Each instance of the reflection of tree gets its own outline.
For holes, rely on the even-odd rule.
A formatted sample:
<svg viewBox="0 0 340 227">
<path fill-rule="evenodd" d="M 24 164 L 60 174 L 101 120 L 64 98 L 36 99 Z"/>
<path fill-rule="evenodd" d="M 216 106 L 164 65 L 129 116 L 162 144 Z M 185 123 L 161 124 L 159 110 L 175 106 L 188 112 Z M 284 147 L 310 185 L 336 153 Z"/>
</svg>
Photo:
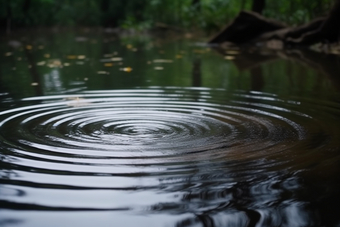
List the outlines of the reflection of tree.
<svg viewBox="0 0 340 227">
<path fill-rule="evenodd" d="M 187 213 L 191 213 L 192 215 L 176 223 L 175 226 L 179 227 L 200 226 L 206 227 L 237 226 L 251 227 L 260 226 L 292 226 L 299 222 L 300 226 L 336 226 L 340 221 L 335 209 L 332 210 L 331 207 L 337 207 L 340 197 L 336 191 L 339 188 L 335 188 L 329 191 L 329 185 L 320 186 L 316 183 L 291 174 L 277 173 L 271 176 L 263 176 L 255 177 L 250 173 L 247 179 L 240 180 L 238 183 L 236 178 L 234 183 L 228 182 L 228 173 L 217 175 L 219 176 L 206 174 L 200 175 L 195 174 L 186 178 L 183 176 L 183 182 L 179 182 L 169 185 L 160 184 L 162 189 L 169 193 L 177 193 L 182 192 L 178 200 L 171 203 L 160 203 L 151 207 L 151 212 L 158 213 L 165 213 L 175 215 Z M 167 179 L 162 179 L 163 183 L 167 182 Z M 168 182 L 173 182 L 173 179 L 168 179 Z"/>
<path fill-rule="evenodd" d="M 195 87 L 201 87 L 202 83 L 201 78 L 201 59 L 197 58 L 193 61 L 192 76 L 192 86 Z"/>
<path fill-rule="evenodd" d="M 311 50 L 296 50 L 298 49 L 291 50 L 260 50 L 244 51 L 240 54 L 235 57 L 234 63 L 239 70 L 249 70 L 252 76 L 251 81 L 252 90 L 261 90 L 264 84 L 262 73 L 261 65 L 267 63 L 280 59 L 289 60 L 293 62 L 297 62 L 314 70 L 321 75 L 327 78 L 332 81 L 332 85 L 336 90 L 340 90 L 340 79 L 338 73 L 340 70 L 340 56 L 336 55 L 319 53 Z M 286 75 L 291 83 L 293 82 L 291 72 Z M 223 54 L 226 52 L 222 49 L 216 49 L 219 53 Z M 300 77 L 305 76 L 305 72 L 301 72 L 298 79 L 304 79 Z M 300 80 L 300 87 L 304 86 L 305 82 L 304 80 Z M 321 83 L 317 83 L 318 86 L 321 86 Z"/>
<path fill-rule="evenodd" d="M 41 81 L 36 64 L 37 61 L 34 58 L 31 52 L 26 48 L 25 49 L 25 53 L 27 60 L 29 64 L 29 72 L 30 72 L 32 77 L 32 81 L 38 83 L 38 86 L 35 86 L 36 91 L 36 95 L 38 96 L 42 96 L 43 94 L 42 88 L 41 85 Z"/>
<path fill-rule="evenodd" d="M 257 66 L 259 67 L 255 67 L 250 70 L 251 74 L 251 90 L 256 91 L 261 91 L 264 85 L 264 82 L 262 68 L 261 66 Z"/>
<path fill-rule="evenodd" d="M 325 76 L 330 80 L 332 81 L 332 85 L 338 90 L 340 90 L 340 77 L 339 79 L 340 66 L 339 61 L 340 63 L 340 58 L 338 55 L 326 54 L 321 54 L 314 51 L 308 50 L 301 51 L 299 50 L 293 50 L 291 51 L 285 51 L 283 54 L 284 57 L 300 63 L 309 67 L 320 73 L 321 75 Z"/>
</svg>

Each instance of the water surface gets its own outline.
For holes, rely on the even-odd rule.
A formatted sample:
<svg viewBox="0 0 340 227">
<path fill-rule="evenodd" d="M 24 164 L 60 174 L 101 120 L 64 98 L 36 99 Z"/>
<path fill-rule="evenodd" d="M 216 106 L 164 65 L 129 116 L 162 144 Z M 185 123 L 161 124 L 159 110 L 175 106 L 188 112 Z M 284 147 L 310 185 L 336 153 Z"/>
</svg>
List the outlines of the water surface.
<svg viewBox="0 0 340 227">
<path fill-rule="evenodd" d="M 103 32 L 83 31 L 79 32 L 41 32 L 17 34 L 1 40 L 0 53 L 0 212 L 0 226 L 173 226 L 340 226 L 340 219 L 338 213 L 339 196 L 340 136 L 339 56 L 298 50 L 281 51 L 229 49 L 225 50 L 206 47 L 201 40 L 130 35 L 122 36 Z"/>
</svg>

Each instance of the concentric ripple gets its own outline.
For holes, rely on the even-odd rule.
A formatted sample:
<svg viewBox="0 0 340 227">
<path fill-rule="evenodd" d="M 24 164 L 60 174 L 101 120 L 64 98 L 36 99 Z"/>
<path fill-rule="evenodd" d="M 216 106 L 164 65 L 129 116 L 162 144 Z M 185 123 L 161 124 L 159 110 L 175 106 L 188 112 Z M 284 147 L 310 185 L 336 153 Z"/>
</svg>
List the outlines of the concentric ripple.
<svg viewBox="0 0 340 227">
<path fill-rule="evenodd" d="M 4 186 L 0 193 L 0 200 L 10 207 L 19 207 L 25 204 L 31 209 L 115 209 L 122 210 L 148 206 L 162 202 L 173 201 L 173 195 L 188 187 L 199 189 L 207 181 L 218 188 L 222 185 L 228 188 L 240 181 L 252 181 L 262 174 L 267 174 L 272 171 L 298 171 L 316 162 L 320 154 L 315 149 L 322 146 L 326 150 L 331 150 L 338 145 L 332 143 L 334 136 L 320 119 L 326 118 L 339 112 L 336 106 L 320 105 L 319 109 L 323 115 L 313 116 L 315 106 L 304 100 L 285 100 L 273 94 L 256 92 L 231 92 L 199 88 L 165 88 L 153 87 L 146 89 L 140 89 L 86 92 L 73 95 L 26 98 L 19 103 L 20 107 L 0 112 L 0 135 L 1 161 L 4 167 L 0 179 Z M 108 196 L 114 200 L 107 200 Z"/>
</svg>

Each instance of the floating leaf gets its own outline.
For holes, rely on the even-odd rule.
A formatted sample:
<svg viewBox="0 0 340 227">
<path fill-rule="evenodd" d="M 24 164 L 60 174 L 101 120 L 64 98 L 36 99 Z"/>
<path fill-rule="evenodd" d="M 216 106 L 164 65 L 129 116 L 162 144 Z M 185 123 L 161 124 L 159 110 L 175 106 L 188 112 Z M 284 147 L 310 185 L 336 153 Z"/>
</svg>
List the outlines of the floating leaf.
<svg viewBox="0 0 340 227">
<path fill-rule="evenodd" d="M 52 59 L 54 60 L 50 60 L 48 63 L 48 67 L 53 68 L 62 67 L 62 65 L 61 61 L 57 59 Z"/>
<path fill-rule="evenodd" d="M 45 65 L 46 62 L 44 61 L 39 62 L 37 64 L 38 66 L 42 66 Z"/>
<path fill-rule="evenodd" d="M 76 59 L 78 57 L 74 55 L 70 55 L 66 57 L 69 59 Z"/>
<path fill-rule="evenodd" d="M 70 63 L 65 62 L 63 65 L 66 66 L 70 66 Z"/>
<path fill-rule="evenodd" d="M 236 58 L 233 56 L 225 56 L 225 59 L 230 60 L 234 60 Z"/>
<path fill-rule="evenodd" d="M 36 86 L 40 85 L 36 82 L 34 82 L 30 84 L 32 85 L 30 86 Z"/>
<path fill-rule="evenodd" d="M 81 59 L 85 59 L 87 57 L 84 55 L 80 55 L 76 57 L 81 60 Z"/>
<path fill-rule="evenodd" d="M 163 70 L 164 68 L 160 66 L 158 66 L 153 68 L 156 70 Z"/>
<path fill-rule="evenodd" d="M 227 50 L 226 53 L 228 55 L 236 55 L 240 53 L 239 51 L 235 50 Z"/>
<path fill-rule="evenodd" d="M 111 63 L 105 63 L 104 66 L 107 67 L 111 67 L 115 64 Z"/>
<path fill-rule="evenodd" d="M 44 54 L 45 59 L 46 58 L 50 58 L 50 54 Z"/>
<path fill-rule="evenodd" d="M 30 45 L 26 45 L 26 49 L 29 50 L 33 49 L 34 48 Z"/>
<path fill-rule="evenodd" d="M 110 59 L 112 60 L 110 61 L 122 61 L 124 59 L 120 57 L 115 57 Z"/>
<path fill-rule="evenodd" d="M 173 60 L 165 59 L 156 59 L 152 61 L 155 63 L 173 63 Z"/>
<path fill-rule="evenodd" d="M 109 72 L 105 71 L 97 71 L 97 74 L 109 74 Z"/>
<path fill-rule="evenodd" d="M 5 53 L 5 56 L 11 56 L 12 54 L 12 52 L 9 52 Z"/>
<path fill-rule="evenodd" d="M 180 59 L 184 56 L 178 54 L 179 55 L 174 56 L 178 59 Z"/>
<path fill-rule="evenodd" d="M 132 68 L 130 67 L 123 67 L 125 68 L 120 68 L 121 71 L 130 72 L 132 71 Z"/>
<path fill-rule="evenodd" d="M 129 44 L 127 45 L 126 46 L 127 49 L 132 49 L 134 47 L 130 44 Z"/>
</svg>

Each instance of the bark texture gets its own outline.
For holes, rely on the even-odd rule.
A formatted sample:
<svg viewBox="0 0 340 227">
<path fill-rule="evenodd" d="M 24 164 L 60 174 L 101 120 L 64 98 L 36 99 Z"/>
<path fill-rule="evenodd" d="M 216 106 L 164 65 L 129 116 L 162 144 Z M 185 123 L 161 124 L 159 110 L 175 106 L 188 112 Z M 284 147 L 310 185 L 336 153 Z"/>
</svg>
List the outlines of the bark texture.
<svg viewBox="0 0 340 227">
<path fill-rule="evenodd" d="M 297 27 L 288 27 L 280 22 L 266 18 L 259 14 L 263 9 L 265 1 L 259 0 L 254 0 L 253 11 L 258 11 L 256 12 L 241 11 L 235 19 L 219 33 L 210 39 L 209 43 L 222 43 L 224 42 L 233 43 L 237 45 L 249 44 L 265 42 L 271 40 L 279 40 L 286 46 L 309 46 L 318 43 L 330 43 L 339 42 L 340 34 L 340 28 L 339 24 L 340 20 L 340 0 L 337 0 L 327 16 L 325 17 L 317 18 L 307 23 Z"/>
</svg>

